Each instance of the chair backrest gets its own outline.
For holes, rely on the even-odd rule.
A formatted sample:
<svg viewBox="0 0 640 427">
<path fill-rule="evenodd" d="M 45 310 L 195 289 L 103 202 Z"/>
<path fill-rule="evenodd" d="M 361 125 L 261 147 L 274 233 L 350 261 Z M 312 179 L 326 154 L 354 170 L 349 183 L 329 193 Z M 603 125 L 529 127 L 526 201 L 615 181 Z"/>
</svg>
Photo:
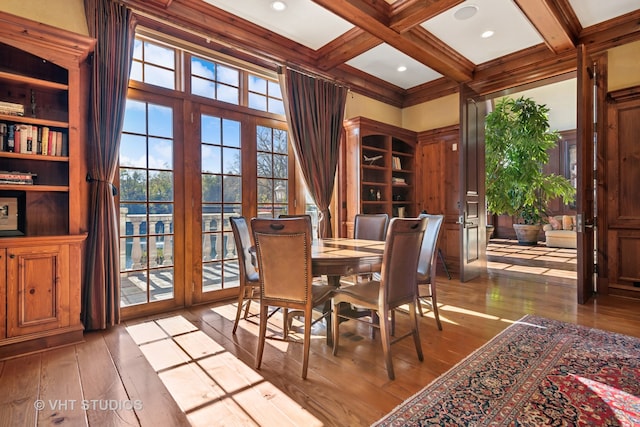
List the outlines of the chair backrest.
<svg viewBox="0 0 640 427">
<path fill-rule="evenodd" d="M 384 294 L 390 309 L 415 300 L 417 290 L 416 286 L 417 268 L 421 244 L 428 220 L 424 218 L 393 218 L 390 222 L 386 238 L 381 273 L 381 285 L 384 289 Z"/>
<path fill-rule="evenodd" d="M 241 280 L 257 281 L 258 277 L 258 273 L 253 264 L 251 258 L 249 251 L 252 245 L 250 232 L 245 218 L 240 216 L 241 217 L 230 217 L 229 219 L 233 233 L 240 268 Z"/>
<path fill-rule="evenodd" d="M 273 302 L 273 305 L 302 308 L 312 300 L 312 278 L 311 239 L 309 223 L 306 218 L 291 218 L 275 219 L 253 218 L 251 223 L 256 249 L 261 286 L 261 300 L 265 303 Z"/>
<path fill-rule="evenodd" d="M 309 225 L 311 232 L 312 237 L 316 237 L 314 236 L 313 235 L 313 226 L 312 222 L 311 215 L 307 214 L 281 214 L 277 217 L 280 218 L 303 218 L 308 220 Z"/>
<path fill-rule="evenodd" d="M 417 279 L 419 283 L 430 283 L 432 268 L 435 273 L 435 267 L 437 252 L 437 247 L 444 215 L 439 215 L 421 214 L 420 218 L 427 218 L 428 220 L 422 243 L 417 273 Z"/>
<path fill-rule="evenodd" d="M 387 229 L 389 221 L 389 217 L 385 212 L 380 214 L 356 214 L 354 220 L 354 238 L 357 239 L 373 240 L 384 241 L 387 233 Z"/>
</svg>

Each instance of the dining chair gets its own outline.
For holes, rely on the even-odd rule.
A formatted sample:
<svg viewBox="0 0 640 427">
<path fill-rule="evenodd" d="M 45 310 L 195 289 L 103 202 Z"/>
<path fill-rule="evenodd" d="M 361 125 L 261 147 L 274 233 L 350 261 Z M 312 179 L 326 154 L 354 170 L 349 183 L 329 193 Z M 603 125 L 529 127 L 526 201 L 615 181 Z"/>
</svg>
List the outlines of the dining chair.
<svg viewBox="0 0 640 427">
<path fill-rule="evenodd" d="M 307 214 L 281 214 L 277 217 L 280 218 L 304 218 L 308 219 L 308 221 L 311 232 L 312 237 L 314 238 L 317 237 L 313 235 L 313 226 L 312 222 L 311 215 Z"/>
<path fill-rule="evenodd" d="M 269 306 L 292 310 L 300 310 L 304 316 L 304 329 L 302 378 L 306 379 L 307 373 L 313 307 L 329 301 L 335 288 L 327 285 L 313 285 L 312 274 L 312 254 L 311 250 L 312 238 L 307 218 L 290 218 L 276 219 L 252 218 L 251 225 L 254 237 L 260 281 L 260 323 L 258 345 L 256 356 L 256 369 L 260 369 L 265 344 L 268 310 Z M 331 311 L 327 310 L 321 318 L 330 318 Z M 327 334 L 330 330 L 330 321 L 327 320 Z"/>
<path fill-rule="evenodd" d="M 260 285 L 258 272 L 252 262 L 249 251 L 252 245 L 248 225 L 245 218 L 241 217 L 230 217 L 229 219 L 231 226 L 233 232 L 238 259 L 240 278 L 239 283 L 238 306 L 236 316 L 232 333 L 235 334 L 238 326 L 243 308 L 244 308 L 244 319 L 247 319 L 251 302 L 253 300 L 258 300 L 257 292 Z"/>
<path fill-rule="evenodd" d="M 362 308 L 375 311 L 379 319 L 378 323 L 370 323 L 371 327 L 379 328 L 388 376 L 392 381 L 395 377 L 392 362 L 390 345 L 408 336 L 413 336 L 414 341 L 419 361 L 424 360 L 420 341 L 416 309 L 416 290 L 417 268 L 422 240 L 427 222 L 427 218 L 393 218 L 390 222 L 386 237 L 380 279 L 359 283 L 335 290 L 332 300 L 333 330 L 333 354 L 337 355 L 339 344 L 339 327 L 341 318 L 349 318 L 359 321 L 364 321 L 360 318 L 351 316 L 348 312 L 340 310 L 340 303 L 348 303 L 357 308 Z M 404 304 L 408 304 L 411 327 L 410 331 L 391 340 L 389 313 Z"/>
<path fill-rule="evenodd" d="M 387 229 L 389 221 L 389 216 L 385 213 L 378 214 L 356 214 L 354 218 L 354 238 L 357 239 L 373 240 L 384 241 L 386 236 Z"/>
<path fill-rule="evenodd" d="M 420 217 L 424 217 L 428 220 L 421 247 L 417 273 L 417 306 L 421 317 L 424 317 L 421 301 L 426 302 L 432 309 L 438 329 L 442 331 L 442 326 L 439 315 L 436 292 L 436 268 L 439 238 L 444 215 L 421 214 Z"/>
</svg>

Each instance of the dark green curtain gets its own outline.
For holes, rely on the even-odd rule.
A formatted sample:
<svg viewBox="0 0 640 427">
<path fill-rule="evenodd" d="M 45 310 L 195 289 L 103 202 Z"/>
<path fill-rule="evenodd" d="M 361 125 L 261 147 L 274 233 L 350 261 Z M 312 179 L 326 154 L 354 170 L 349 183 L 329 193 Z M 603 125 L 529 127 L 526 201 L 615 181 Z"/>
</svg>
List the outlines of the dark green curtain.
<svg viewBox="0 0 640 427">
<path fill-rule="evenodd" d="M 90 207 L 90 220 L 86 256 L 87 261 L 82 293 L 82 320 L 86 330 L 104 329 L 120 322 L 119 244 L 118 240 L 119 222 L 115 201 L 116 192 L 113 182 L 118 166 L 120 135 L 122 127 L 132 57 L 136 23 L 131 11 L 123 5 L 110 0 L 85 0 L 84 5 L 90 35 L 97 39 L 93 60 L 89 109 L 90 115 L 90 134 L 88 144 L 89 159 Z"/>
<path fill-rule="evenodd" d="M 291 139 L 309 191 L 320 212 L 319 223 L 319 238 L 332 237 L 331 218 L 329 207 L 334 187 L 339 151 L 339 146 L 343 128 L 344 111 L 348 89 L 333 82 L 303 74 L 287 68 L 279 70 L 279 77 Z"/>
</svg>

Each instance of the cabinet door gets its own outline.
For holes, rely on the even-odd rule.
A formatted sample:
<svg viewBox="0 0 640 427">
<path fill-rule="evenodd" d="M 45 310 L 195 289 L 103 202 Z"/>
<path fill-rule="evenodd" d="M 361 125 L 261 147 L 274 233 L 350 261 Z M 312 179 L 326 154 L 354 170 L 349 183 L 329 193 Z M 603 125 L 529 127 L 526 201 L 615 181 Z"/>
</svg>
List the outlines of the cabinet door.
<svg viewBox="0 0 640 427">
<path fill-rule="evenodd" d="M 68 245 L 50 245 L 52 246 L 7 248 L 7 337 L 12 337 L 51 330 L 69 325 L 69 295 L 68 278 L 69 274 Z"/>
<path fill-rule="evenodd" d="M 0 249 L 0 339 L 6 338 L 6 320 L 7 318 L 6 305 L 6 249 Z"/>
</svg>

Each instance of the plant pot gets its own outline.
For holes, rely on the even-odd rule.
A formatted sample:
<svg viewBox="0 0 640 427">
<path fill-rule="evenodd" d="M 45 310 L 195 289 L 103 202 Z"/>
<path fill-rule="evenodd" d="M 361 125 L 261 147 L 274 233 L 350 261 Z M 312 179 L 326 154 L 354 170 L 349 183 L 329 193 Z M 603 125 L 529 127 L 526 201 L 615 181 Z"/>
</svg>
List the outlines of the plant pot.
<svg viewBox="0 0 640 427">
<path fill-rule="evenodd" d="M 494 226 L 492 225 L 487 225 L 486 228 L 486 244 L 488 245 L 489 242 L 491 237 L 493 234 L 494 230 Z"/>
<path fill-rule="evenodd" d="M 517 224 L 513 224 L 513 225 L 519 245 L 523 245 L 532 246 L 537 244 L 539 234 L 541 229 L 540 225 Z"/>
</svg>

